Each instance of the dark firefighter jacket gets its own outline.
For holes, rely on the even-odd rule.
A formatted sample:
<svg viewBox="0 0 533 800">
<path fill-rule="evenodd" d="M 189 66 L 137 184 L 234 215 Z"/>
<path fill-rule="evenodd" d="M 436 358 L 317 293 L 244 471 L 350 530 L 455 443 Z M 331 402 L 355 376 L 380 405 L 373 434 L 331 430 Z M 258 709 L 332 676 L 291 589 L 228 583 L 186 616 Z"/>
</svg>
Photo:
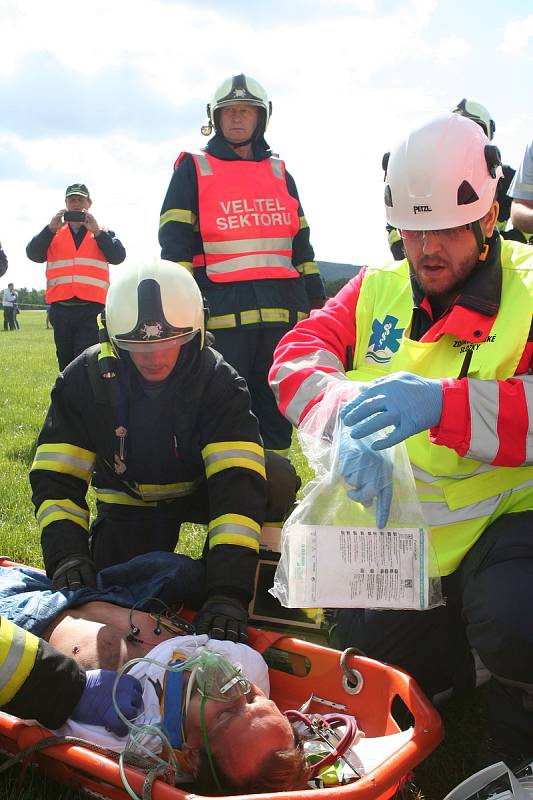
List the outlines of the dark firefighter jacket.
<svg viewBox="0 0 533 800">
<path fill-rule="evenodd" d="M 209 307 L 210 316 L 209 329 L 240 327 L 241 323 L 249 327 L 293 325 L 313 308 L 321 308 L 325 301 L 325 291 L 310 242 L 309 228 L 299 203 L 300 229 L 292 242 L 292 263 L 301 275 L 295 279 L 282 279 L 254 280 L 216 284 L 207 277 L 205 267 L 195 267 L 193 273 Z M 192 270 L 193 256 L 203 254 L 203 247 L 198 225 L 199 206 L 198 201 L 198 180 L 193 159 L 190 154 L 186 154 L 173 174 L 161 211 L 159 237 L 162 258 L 181 263 Z M 216 134 L 204 149 L 214 158 L 237 161 L 241 158 Z M 272 156 L 263 138 L 254 148 L 254 161 L 261 161 Z M 299 200 L 295 182 L 290 174 L 286 173 L 287 190 L 291 196 Z"/>
<path fill-rule="evenodd" d="M 210 347 L 199 351 L 193 342 L 183 348 L 173 371 L 164 383 L 147 385 L 132 364 L 126 369 L 127 355 L 118 360 L 119 378 L 102 379 L 98 365 L 100 345 L 93 346 L 74 360 L 58 378 L 52 391 L 50 407 L 40 437 L 30 477 L 46 568 L 50 577 L 61 558 L 71 554 L 88 555 L 89 516 L 86 495 L 90 482 L 102 507 L 138 507 L 141 513 L 160 504 L 187 503 L 187 497 L 207 484 L 209 510 L 208 517 L 207 591 L 224 589 L 251 596 L 257 559 L 259 536 L 266 510 L 266 484 L 263 448 L 256 419 L 250 411 L 249 394 L 244 380 Z M 122 424 L 127 428 L 122 466 L 114 467 L 121 441 L 115 431 Z"/>
</svg>

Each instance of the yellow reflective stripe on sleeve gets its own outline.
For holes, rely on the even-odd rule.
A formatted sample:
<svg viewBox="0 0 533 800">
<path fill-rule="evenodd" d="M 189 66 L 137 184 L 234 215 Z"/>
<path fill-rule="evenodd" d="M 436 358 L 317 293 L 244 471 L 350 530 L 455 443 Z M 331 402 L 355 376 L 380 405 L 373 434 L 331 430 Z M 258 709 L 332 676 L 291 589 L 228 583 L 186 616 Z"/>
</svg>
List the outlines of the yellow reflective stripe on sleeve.
<svg viewBox="0 0 533 800">
<path fill-rule="evenodd" d="M 96 498 L 99 502 L 103 503 L 144 507 L 148 506 L 155 507 L 157 502 L 146 502 L 139 498 L 135 498 L 128 494 L 127 493 L 109 489 L 98 489 L 93 487 Z"/>
<path fill-rule="evenodd" d="M 228 314 L 226 315 L 222 315 L 209 317 L 207 325 L 208 330 L 230 328 L 236 327 L 237 323 L 235 314 Z"/>
<path fill-rule="evenodd" d="M 241 468 L 253 470 L 266 479 L 264 460 L 264 450 L 262 446 L 253 442 L 238 441 L 220 442 L 208 445 L 201 450 L 204 461 L 207 479 L 226 469 L 233 468 Z"/>
<path fill-rule="evenodd" d="M 17 693 L 33 669 L 38 652 L 39 640 L 36 636 L 20 628 L 4 617 L 0 620 L 0 707 L 6 705 Z"/>
<path fill-rule="evenodd" d="M 91 478 L 95 460 L 95 453 L 82 448 L 64 443 L 55 444 L 47 443 L 38 447 L 34 459 L 31 470 L 48 470 L 71 475 L 83 480 L 88 484 Z"/>
<path fill-rule="evenodd" d="M 304 319 L 307 319 L 309 315 L 307 312 L 302 312 L 298 311 L 297 314 L 297 320 L 298 322 Z"/>
<path fill-rule="evenodd" d="M 260 526 L 254 519 L 238 514 L 224 514 L 210 521 L 208 527 L 209 545 L 209 549 L 221 544 L 228 544 L 241 546 L 249 548 L 259 552 Z"/>
<path fill-rule="evenodd" d="M 136 488 L 143 499 L 155 501 L 169 499 L 173 499 L 191 494 L 196 488 L 198 481 L 192 481 L 188 482 L 183 482 L 167 484 L 136 484 Z"/>
<path fill-rule="evenodd" d="M 55 521 L 61 521 L 68 520 L 78 525 L 88 532 L 89 528 L 89 512 L 68 499 L 51 499 L 43 502 L 36 511 L 36 518 L 41 532 L 48 525 Z"/>
<path fill-rule="evenodd" d="M 300 230 L 301 230 L 309 227 L 308 223 L 305 217 L 306 216 L 301 216 L 300 218 L 299 216 Z"/>
<path fill-rule="evenodd" d="M 307 276 L 307 275 L 320 274 L 320 272 L 317 264 L 314 260 L 310 262 L 304 262 L 297 266 L 298 271 Z"/>
<path fill-rule="evenodd" d="M 191 210 L 183 209 L 169 209 L 161 214 L 160 217 L 159 227 L 160 229 L 169 222 L 178 222 L 186 224 L 193 225 L 196 219 L 196 215 Z"/>
</svg>

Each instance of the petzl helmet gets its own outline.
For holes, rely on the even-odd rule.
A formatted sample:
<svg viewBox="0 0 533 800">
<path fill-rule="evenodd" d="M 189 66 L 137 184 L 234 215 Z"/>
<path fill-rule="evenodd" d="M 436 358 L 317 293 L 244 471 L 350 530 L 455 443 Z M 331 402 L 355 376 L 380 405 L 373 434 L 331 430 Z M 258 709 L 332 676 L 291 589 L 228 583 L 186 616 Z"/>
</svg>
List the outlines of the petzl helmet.
<svg viewBox="0 0 533 800">
<path fill-rule="evenodd" d="M 169 261 L 157 260 L 151 265 L 140 267 L 129 267 L 121 270 L 117 278 L 113 280 L 107 295 L 105 317 L 108 334 L 114 348 L 132 351 L 173 346 L 177 340 L 183 345 L 199 335 L 199 348 L 204 346 L 204 311 L 202 297 L 194 279 L 184 267 Z"/>
<path fill-rule="evenodd" d="M 455 227 L 480 220 L 489 210 L 494 200 L 498 182 L 502 175 L 501 160 L 498 149 L 490 143 L 480 127 L 469 119 L 456 114 L 449 114 L 435 118 L 412 132 L 389 154 L 382 159 L 385 171 L 385 201 L 387 222 L 396 228 L 408 230 L 434 230 Z"/>
<path fill-rule="evenodd" d="M 248 103 L 260 108 L 260 120 L 255 132 L 254 137 L 264 134 L 272 112 L 272 105 L 263 86 L 253 78 L 244 74 L 240 74 L 226 79 L 215 90 L 211 103 L 207 104 L 207 119 L 202 129 L 203 135 L 210 135 L 213 128 L 220 134 L 217 112 L 222 108 L 237 103 Z"/>
<path fill-rule="evenodd" d="M 464 97 L 451 112 L 456 113 L 469 118 L 481 126 L 488 138 L 492 141 L 496 128 L 495 123 L 486 107 L 481 104 L 474 101 L 469 101 Z"/>
</svg>

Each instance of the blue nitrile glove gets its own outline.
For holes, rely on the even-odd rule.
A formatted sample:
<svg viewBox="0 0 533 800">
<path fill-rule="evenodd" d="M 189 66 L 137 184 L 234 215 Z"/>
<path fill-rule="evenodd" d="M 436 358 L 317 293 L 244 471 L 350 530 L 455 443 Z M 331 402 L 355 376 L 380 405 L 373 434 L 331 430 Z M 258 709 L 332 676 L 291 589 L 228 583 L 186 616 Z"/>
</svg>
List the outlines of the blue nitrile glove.
<svg viewBox="0 0 533 800">
<path fill-rule="evenodd" d="M 81 723 L 105 726 L 106 729 L 119 736 L 125 736 L 129 730 L 126 725 L 118 716 L 113 705 L 112 692 L 117 672 L 101 669 L 86 671 L 86 684 L 80 700 L 71 714 L 72 719 Z M 142 687 L 139 681 L 131 675 L 121 675 L 117 688 L 116 695 L 118 706 L 122 714 L 128 719 L 132 719 L 140 713 L 143 707 Z"/>
<path fill-rule="evenodd" d="M 338 464 L 337 471 L 351 488 L 348 494 L 350 498 L 367 506 L 371 505 L 374 498 L 376 498 L 376 523 L 378 528 L 384 528 L 388 520 L 393 491 L 393 472 L 392 463 L 388 455 L 379 453 L 372 449 L 368 442 L 355 440 L 350 436 L 350 429 L 342 425 L 340 435 Z"/>
<path fill-rule="evenodd" d="M 365 386 L 357 397 L 345 404 L 341 410 L 340 416 L 345 426 L 351 428 L 351 436 L 355 439 L 360 439 L 393 425 L 394 430 L 373 442 L 371 446 L 373 450 L 381 450 L 391 447 L 416 434 L 438 424 L 442 415 L 443 392 L 441 380 L 427 379 L 408 372 L 398 372 L 373 381 Z"/>
</svg>

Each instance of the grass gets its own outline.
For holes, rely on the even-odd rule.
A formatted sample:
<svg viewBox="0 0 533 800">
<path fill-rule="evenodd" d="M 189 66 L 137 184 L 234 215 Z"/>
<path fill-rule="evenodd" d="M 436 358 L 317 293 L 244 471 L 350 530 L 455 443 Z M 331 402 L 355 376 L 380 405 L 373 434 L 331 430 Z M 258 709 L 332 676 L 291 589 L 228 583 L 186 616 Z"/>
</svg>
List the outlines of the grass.
<svg viewBox="0 0 533 800">
<path fill-rule="evenodd" d="M 25 564 L 43 567 L 38 530 L 34 517 L 28 473 L 33 457 L 36 440 L 48 406 L 50 390 L 57 373 L 57 369 L 52 330 L 46 330 L 44 312 L 25 311 L 20 315 L 21 331 L 0 333 L 0 383 L 2 390 L 0 399 L 0 555 L 6 555 Z M 412 795 L 417 800 L 441 800 L 449 790 L 475 770 L 476 743 L 480 740 L 483 728 L 483 715 L 479 695 L 449 703 L 443 711 L 448 738 L 429 759 L 416 770 L 415 781 L 420 790 Z M 76 800 L 80 795 L 30 772 L 18 783 L 16 772 L 0 776 L 0 800 Z M 185 526 L 180 543 L 181 550 L 195 556 L 200 553 L 204 534 L 201 526 Z M 304 482 L 310 479 L 310 471 L 299 449 L 293 447 L 293 462 Z"/>
</svg>

